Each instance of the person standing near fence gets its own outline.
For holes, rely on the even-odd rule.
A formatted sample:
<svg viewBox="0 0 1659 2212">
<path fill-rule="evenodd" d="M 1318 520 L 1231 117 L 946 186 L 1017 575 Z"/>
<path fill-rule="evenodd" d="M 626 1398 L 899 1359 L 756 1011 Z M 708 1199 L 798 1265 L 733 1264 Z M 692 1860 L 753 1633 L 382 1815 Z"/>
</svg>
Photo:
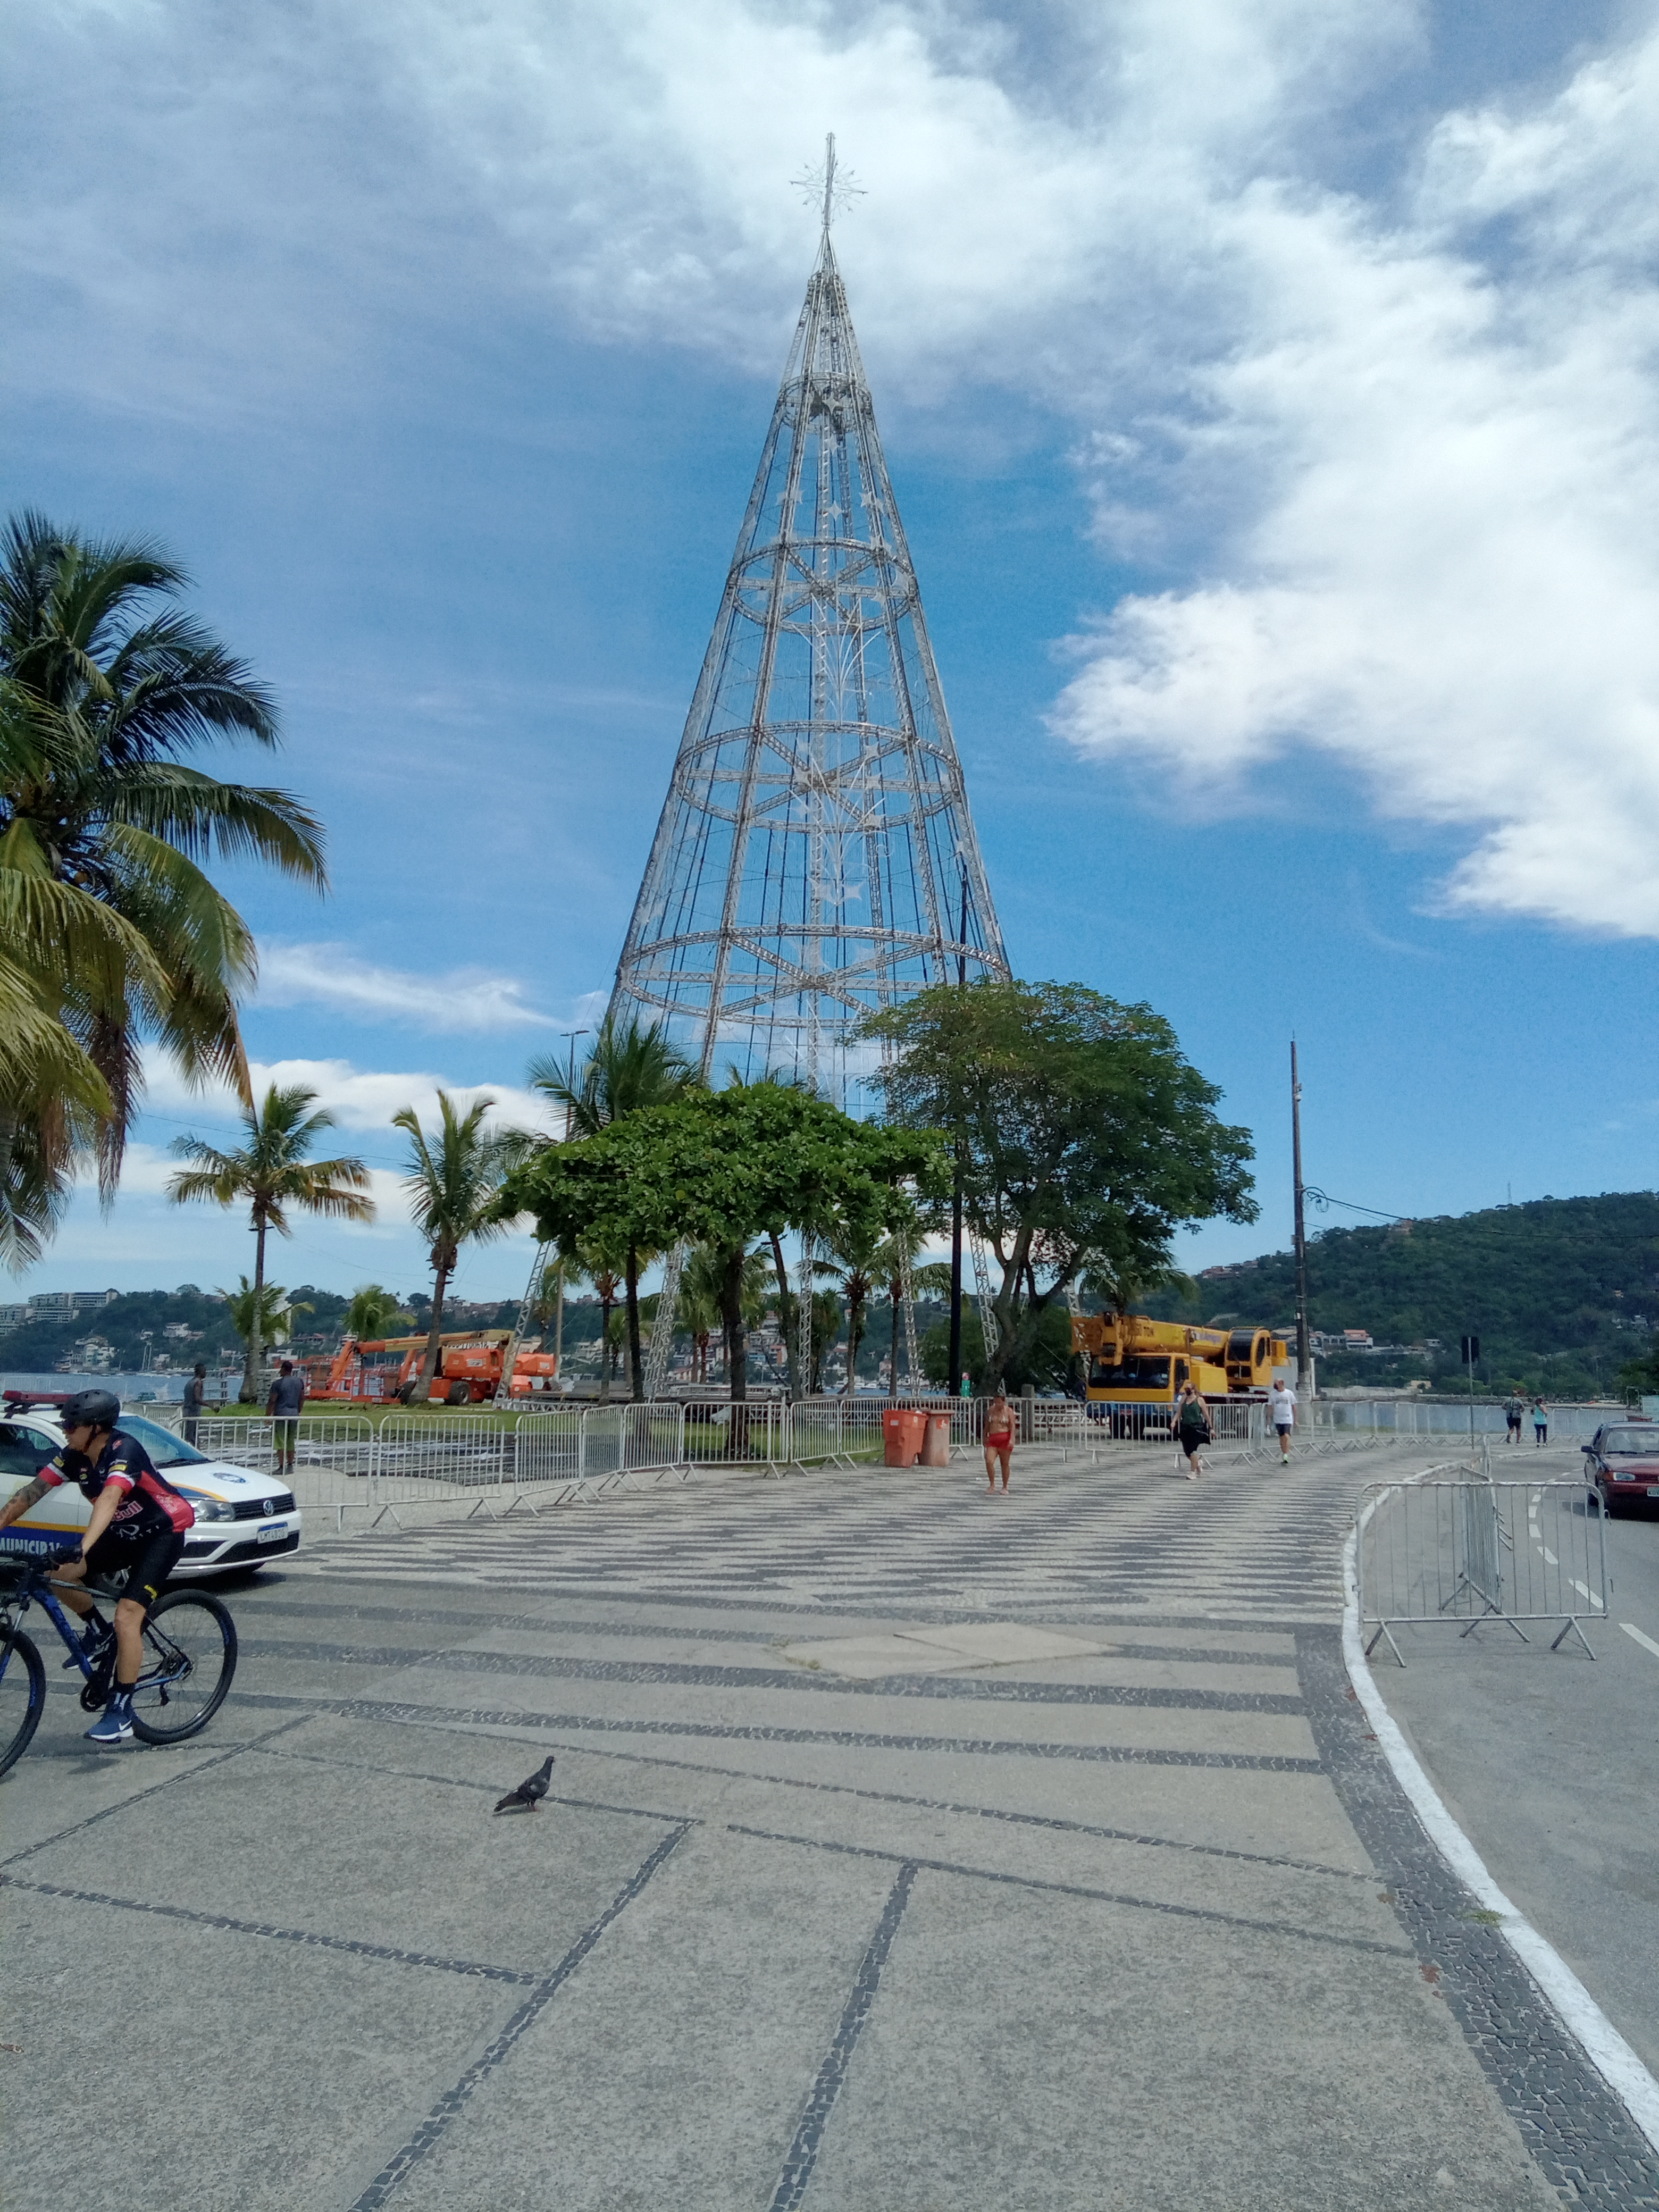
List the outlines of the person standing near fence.
<svg viewBox="0 0 1659 2212">
<path fill-rule="evenodd" d="M 1506 1403 L 1505 1409 L 1507 1429 L 1506 1442 L 1518 1447 L 1521 1443 L 1524 1407 L 1519 1396 L 1512 1394 Z"/>
<path fill-rule="evenodd" d="M 1003 1491 L 1008 1491 L 1014 1431 L 1014 1413 L 1005 1392 L 1000 1388 L 988 1405 L 985 1416 L 984 1456 L 989 1489 L 995 1492 L 997 1471 L 1000 1464 Z"/>
<path fill-rule="evenodd" d="M 1532 1409 L 1532 1419 L 1534 1431 L 1535 1447 L 1541 1448 L 1547 1442 L 1548 1412 L 1546 1401 L 1541 1395 L 1534 1400 Z"/>
<path fill-rule="evenodd" d="M 1268 1419 L 1275 1431 L 1280 1450 L 1281 1464 L 1288 1464 L 1291 1437 L 1297 1417 L 1297 1395 L 1287 1382 L 1274 1380 L 1268 1393 Z"/>
<path fill-rule="evenodd" d="M 182 1433 L 185 1443 L 195 1445 L 198 1423 L 203 1410 L 206 1370 L 205 1364 L 198 1362 L 185 1384 L 183 1395 Z"/>
<path fill-rule="evenodd" d="M 1177 1472 L 1184 1472 L 1188 1480 L 1196 1480 L 1205 1471 L 1200 1455 L 1201 1449 L 1213 1439 L 1206 1405 L 1197 1388 L 1190 1380 L 1182 1387 L 1176 1423 L 1181 1453 L 1187 1463 L 1183 1471 L 1178 1465 Z"/>
<path fill-rule="evenodd" d="M 278 1471 L 292 1474 L 295 1455 L 298 1419 L 306 1399 L 305 1376 L 297 1371 L 292 1359 L 284 1359 L 270 1389 L 266 1411 L 275 1422 L 275 1440 Z"/>
</svg>

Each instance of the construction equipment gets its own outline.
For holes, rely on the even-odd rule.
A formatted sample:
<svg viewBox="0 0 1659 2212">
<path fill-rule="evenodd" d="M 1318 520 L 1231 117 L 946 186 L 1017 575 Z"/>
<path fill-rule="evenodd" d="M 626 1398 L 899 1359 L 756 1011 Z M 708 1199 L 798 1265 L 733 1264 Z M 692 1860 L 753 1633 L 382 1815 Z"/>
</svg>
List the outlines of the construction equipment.
<svg viewBox="0 0 1659 2212">
<path fill-rule="evenodd" d="M 307 1401 L 341 1404 L 412 1403 L 419 1382 L 428 1341 L 423 1334 L 373 1340 L 346 1338 L 335 1354 L 300 1363 L 306 1374 Z M 440 1337 L 440 1358 L 431 1386 L 430 1402 L 455 1407 L 482 1404 L 497 1398 L 507 1348 L 517 1332 L 495 1329 L 447 1334 Z M 514 1360 L 509 1395 L 518 1401 L 557 1391 L 557 1361 L 554 1355 L 520 1345 Z"/>
<path fill-rule="evenodd" d="M 1087 1396 L 1091 1401 L 1172 1407 L 1188 1380 L 1207 1398 L 1265 1396 L 1276 1370 L 1284 1370 L 1290 1358 L 1287 1340 L 1263 1327 L 1224 1328 L 1200 1328 L 1126 1314 L 1079 1315 L 1072 1317 L 1073 1351 L 1087 1361 Z"/>
</svg>

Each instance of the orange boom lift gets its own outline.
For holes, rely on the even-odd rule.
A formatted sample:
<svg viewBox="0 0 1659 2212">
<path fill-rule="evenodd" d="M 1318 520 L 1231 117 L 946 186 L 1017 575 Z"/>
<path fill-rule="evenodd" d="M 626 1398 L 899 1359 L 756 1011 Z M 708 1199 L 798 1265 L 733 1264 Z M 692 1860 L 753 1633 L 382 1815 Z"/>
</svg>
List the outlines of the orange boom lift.
<svg viewBox="0 0 1659 2212">
<path fill-rule="evenodd" d="M 418 1383 L 428 1341 L 423 1334 L 373 1340 L 346 1339 L 334 1355 L 303 1362 L 309 1401 L 355 1405 L 411 1402 Z M 431 1401 L 457 1407 L 491 1401 L 499 1395 L 504 1347 L 512 1332 L 504 1329 L 464 1332 L 440 1336 L 440 1361 L 432 1383 Z M 509 1394 L 512 1400 L 526 1400 L 556 1390 L 558 1363 L 555 1355 L 522 1347 L 514 1359 Z"/>
</svg>

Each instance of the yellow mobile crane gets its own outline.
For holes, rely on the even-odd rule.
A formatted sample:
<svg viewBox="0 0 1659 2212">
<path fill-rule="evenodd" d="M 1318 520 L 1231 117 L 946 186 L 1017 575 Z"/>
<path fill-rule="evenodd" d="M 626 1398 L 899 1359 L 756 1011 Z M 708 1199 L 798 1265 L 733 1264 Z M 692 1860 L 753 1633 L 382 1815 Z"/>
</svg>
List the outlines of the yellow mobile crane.
<svg viewBox="0 0 1659 2212">
<path fill-rule="evenodd" d="M 1156 1321 L 1145 1316 L 1108 1314 L 1073 1317 L 1073 1350 L 1087 1362 L 1086 1395 L 1091 1401 L 1162 1409 L 1164 1421 L 1188 1379 L 1207 1400 L 1265 1395 L 1276 1369 L 1287 1368 L 1290 1358 L 1288 1341 L 1261 1326 L 1220 1329 Z"/>
</svg>

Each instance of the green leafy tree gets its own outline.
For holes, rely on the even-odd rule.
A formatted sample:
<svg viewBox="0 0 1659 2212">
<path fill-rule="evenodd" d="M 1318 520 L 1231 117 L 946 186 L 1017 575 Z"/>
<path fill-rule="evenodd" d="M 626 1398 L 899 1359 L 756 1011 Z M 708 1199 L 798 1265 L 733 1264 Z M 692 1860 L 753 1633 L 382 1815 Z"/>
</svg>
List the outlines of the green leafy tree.
<svg viewBox="0 0 1659 2212">
<path fill-rule="evenodd" d="M 289 1215 L 291 1210 L 324 1218 L 366 1223 L 375 1218 L 374 1202 L 365 1195 L 370 1173 L 362 1160 L 348 1155 L 319 1161 L 308 1157 L 320 1135 L 336 1126 L 336 1117 L 325 1109 L 313 1110 L 317 1093 L 304 1085 L 283 1087 L 272 1084 L 261 1104 L 243 1110 L 246 1141 L 239 1150 L 225 1151 L 190 1135 L 174 1140 L 173 1154 L 191 1164 L 170 1178 L 167 1194 L 175 1204 L 207 1200 L 229 1208 L 246 1202 L 255 1240 L 253 1326 L 248 1334 L 241 1393 L 244 1401 L 256 1402 L 262 1347 L 258 1296 L 264 1289 L 267 1232 L 291 1237 Z"/>
<path fill-rule="evenodd" d="M 665 1105 L 699 1087 L 696 1069 L 670 1041 L 661 1023 L 641 1027 L 636 1018 L 623 1029 L 607 1014 L 579 1075 L 572 1083 L 551 1055 L 531 1062 L 530 1084 L 565 1109 L 568 1133 L 574 1138 L 593 1137 L 618 1119 L 646 1108 Z M 659 1255 L 641 1246 L 629 1246 L 623 1259 L 624 1294 L 631 1394 L 637 1401 L 644 1396 L 639 1286 L 641 1273 Z"/>
<path fill-rule="evenodd" d="M 507 1148 L 502 1138 L 484 1127 L 494 1099 L 481 1097 L 462 1115 L 449 1094 L 438 1090 L 439 1122 L 428 1136 L 411 1106 L 398 1111 L 392 1124 L 409 1136 L 409 1164 L 404 1181 L 416 1227 L 428 1242 L 434 1279 L 431 1319 L 421 1374 L 411 1395 L 411 1402 L 428 1402 L 440 1354 L 444 1304 L 447 1286 L 464 1244 L 490 1240 L 508 1233 L 512 1218 L 501 1216 L 497 1207 Z"/>
<path fill-rule="evenodd" d="M 377 1340 L 413 1325 L 413 1315 L 402 1309 L 397 1296 L 377 1283 L 366 1283 L 356 1287 L 347 1310 L 343 1325 L 345 1334 L 361 1342 Z"/>
<path fill-rule="evenodd" d="M 261 860 L 319 888 L 325 886 L 320 826 L 289 793 L 220 781 L 188 761 L 204 744 L 229 738 L 274 748 L 278 727 L 270 696 L 212 634 L 175 605 L 187 581 L 181 569 L 148 543 L 88 539 L 24 512 L 0 533 L 0 994 L 12 1042 L 0 1067 L 0 1140 L 13 1233 L 38 1237 L 50 1227 L 76 1153 L 92 1148 L 106 1200 L 118 1182 L 125 1138 L 142 1097 L 141 1046 L 153 1038 L 190 1081 L 226 1079 L 250 1109 L 253 1102 L 235 1007 L 257 964 L 252 933 L 202 868 L 211 857 Z M 74 1048 L 56 1076 L 41 1018 L 58 1024 Z"/>
<path fill-rule="evenodd" d="M 898 1187 L 914 1180 L 934 1194 L 948 1170 L 938 1139 L 925 1132 L 890 1130 L 859 1123 L 811 1095 L 777 1085 L 759 1085 L 714 1093 L 691 1093 L 675 1103 L 632 1113 L 588 1139 L 549 1148 L 508 1176 L 501 1210 L 533 1214 L 543 1237 L 562 1243 L 600 1234 L 614 1245 L 666 1250 L 683 1237 L 712 1245 L 725 1256 L 720 1302 L 730 1347 L 732 1394 L 740 1401 L 746 1394 L 746 1322 L 744 1312 L 744 1274 L 752 1240 L 775 1228 L 823 1220 L 836 1211 L 848 1221 L 888 1219 Z"/>
<path fill-rule="evenodd" d="M 678 1322 L 692 1337 L 694 1379 L 706 1385 L 708 1381 L 708 1349 L 714 1333 L 722 1328 L 722 1301 L 726 1265 L 721 1255 L 709 1246 L 698 1245 L 688 1255 L 680 1277 Z"/>
<path fill-rule="evenodd" d="M 1146 1006 L 1124 1006 L 1078 985 L 1036 984 L 993 977 L 969 987 L 938 987 L 868 1018 L 861 1032 L 887 1048 L 880 1079 L 893 1122 L 945 1131 L 961 1146 L 967 1218 L 994 1249 L 1002 1273 L 994 1303 L 1000 1340 L 987 1376 L 993 1385 L 1028 1360 L 1048 1307 L 1086 1271 L 1165 1267 L 1176 1228 L 1218 1217 L 1241 1222 L 1255 1218 L 1249 1132 L 1223 1124 L 1213 1111 L 1221 1096 L 1182 1055 L 1172 1028 Z"/>
</svg>

